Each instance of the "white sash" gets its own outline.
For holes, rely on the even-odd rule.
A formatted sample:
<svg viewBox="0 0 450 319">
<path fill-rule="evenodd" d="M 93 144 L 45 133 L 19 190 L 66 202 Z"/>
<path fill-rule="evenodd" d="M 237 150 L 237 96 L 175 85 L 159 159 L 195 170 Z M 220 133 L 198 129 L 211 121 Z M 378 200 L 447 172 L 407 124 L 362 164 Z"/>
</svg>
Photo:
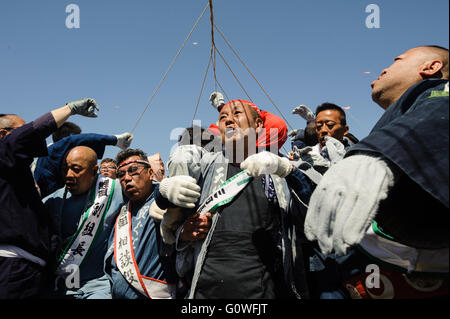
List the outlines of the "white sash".
<svg viewBox="0 0 450 319">
<path fill-rule="evenodd" d="M 149 298 L 158 299 L 171 299 L 175 291 L 175 285 L 169 284 L 167 282 L 147 277 L 141 275 L 136 261 L 134 256 L 134 252 L 131 231 L 132 231 L 130 202 L 125 207 L 124 205 L 117 219 L 115 227 L 114 244 L 114 256 L 115 262 L 121 274 L 123 275 L 127 282 L 143 295 Z"/>
<path fill-rule="evenodd" d="M 208 212 L 214 212 L 217 208 L 230 202 L 231 202 L 238 193 L 247 186 L 247 185 L 252 179 L 252 177 L 248 175 L 246 170 L 245 170 L 233 176 L 226 181 L 213 193 L 207 198 L 197 211 L 202 216 Z"/>
<path fill-rule="evenodd" d="M 88 208 L 83 216 L 79 226 L 76 232 L 60 257 L 57 269 L 57 274 L 63 275 L 73 272 L 65 267 L 72 266 L 80 267 L 91 246 L 101 229 L 114 192 L 115 180 L 109 178 L 99 174 L 96 184 L 96 188 L 95 197 L 93 205 Z"/>
</svg>

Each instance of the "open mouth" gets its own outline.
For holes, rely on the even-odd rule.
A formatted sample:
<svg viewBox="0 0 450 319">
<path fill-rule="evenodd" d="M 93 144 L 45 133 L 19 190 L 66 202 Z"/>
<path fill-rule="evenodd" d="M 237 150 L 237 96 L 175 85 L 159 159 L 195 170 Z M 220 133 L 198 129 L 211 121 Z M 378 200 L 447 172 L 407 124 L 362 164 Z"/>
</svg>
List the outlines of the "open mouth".
<svg viewBox="0 0 450 319">
<path fill-rule="evenodd" d="M 65 184 L 68 189 L 72 188 L 77 184 L 73 181 L 66 181 Z"/>
</svg>

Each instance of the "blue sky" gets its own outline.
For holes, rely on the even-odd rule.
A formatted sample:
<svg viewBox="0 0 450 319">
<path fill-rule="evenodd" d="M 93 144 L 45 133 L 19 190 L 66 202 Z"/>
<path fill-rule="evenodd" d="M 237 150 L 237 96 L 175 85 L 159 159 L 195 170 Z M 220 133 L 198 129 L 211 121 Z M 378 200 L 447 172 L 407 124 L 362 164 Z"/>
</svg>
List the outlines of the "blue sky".
<svg viewBox="0 0 450 319">
<path fill-rule="evenodd" d="M 70 101 L 86 97 L 95 98 L 100 106 L 99 118 L 93 119 L 74 116 L 69 119 L 81 126 L 84 132 L 116 134 L 132 130 L 169 65 L 206 4 L 208 0 L 115 0 L 75 0 L 71 1 L 53 0 L 1 0 L 0 8 L 0 113 L 15 113 L 30 121 L 45 113 Z M 313 109 L 324 101 L 351 107 L 347 112 L 350 131 L 360 139 L 367 135 L 383 112 L 370 98 L 370 84 L 384 68 L 391 64 L 395 56 L 415 46 L 433 44 L 448 47 L 449 37 L 448 0 L 284 0 L 214 0 L 214 17 L 216 23 L 285 116 L 291 128 L 305 127 L 305 120 L 290 112 L 296 105 L 305 104 Z M 176 141 L 170 138 L 173 128 L 190 127 L 210 53 L 210 23 L 208 11 L 198 25 L 191 38 L 134 132 L 132 147 L 141 148 L 149 154 L 160 152 L 165 162 Z M 216 32 L 216 44 L 254 102 L 261 108 L 279 115 L 276 109 Z M 217 112 L 209 105 L 208 96 L 214 89 L 214 82 L 210 71 L 196 117 L 205 128 L 217 120 Z M 230 98 L 247 98 L 218 55 L 216 70 L 219 81 Z M 66 6 L 73 3 L 80 7 L 80 29 L 66 28 Z M 365 10 L 368 4 L 377 4 L 380 10 L 380 28 L 367 28 L 365 22 L 368 15 Z M 119 149 L 108 146 L 105 156 L 114 157 Z M 285 150 L 291 150 L 288 141 Z"/>
</svg>

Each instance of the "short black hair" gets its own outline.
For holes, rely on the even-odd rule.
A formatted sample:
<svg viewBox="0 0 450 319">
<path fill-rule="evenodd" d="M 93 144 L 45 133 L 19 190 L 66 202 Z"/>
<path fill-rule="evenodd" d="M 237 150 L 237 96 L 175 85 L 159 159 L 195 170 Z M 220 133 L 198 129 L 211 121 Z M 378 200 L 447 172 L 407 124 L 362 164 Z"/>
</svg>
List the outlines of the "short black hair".
<svg viewBox="0 0 450 319">
<path fill-rule="evenodd" d="M 82 130 L 79 126 L 72 122 L 67 121 L 61 125 L 52 135 L 52 139 L 54 143 L 68 136 L 73 135 L 80 134 Z"/>
<path fill-rule="evenodd" d="M 186 128 L 183 132 L 183 133 L 179 135 L 178 144 L 181 145 L 191 145 L 195 143 L 196 142 L 200 141 L 200 145 L 198 146 L 204 147 L 214 140 L 215 137 L 214 134 L 207 130 L 199 126 L 191 126 L 193 127 Z M 200 136 L 197 135 L 200 133 Z"/>
<path fill-rule="evenodd" d="M 118 153 L 115 160 L 116 164 L 118 165 L 128 158 L 132 156 L 139 156 L 141 160 L 147 161 L 148 163 L 148 157 L 146 153 L 140 149 L 127 149 Z"/>
<path fill-rule="evenodd" d="M 312 121 L 308 123 L 305 129 L 304 136 L 304 141 L 307 146 L 313 146 L 319 143 L 318 138 L 317 136 L 315 123 L 316 122 Z"/>
<path fill-rule="evenodd" d="M 328 110 L 337 110 L 340 114 L 340 121 L 342 126 L 348 125 L 346 123 L 346 116 L 345 112 L 341 107 L 337 105 L 332 103 L 327 102 L 320 105 L 316 108 L 315 116 L 317 117 L 318 114 L 323 111 Z"/>
</svg>

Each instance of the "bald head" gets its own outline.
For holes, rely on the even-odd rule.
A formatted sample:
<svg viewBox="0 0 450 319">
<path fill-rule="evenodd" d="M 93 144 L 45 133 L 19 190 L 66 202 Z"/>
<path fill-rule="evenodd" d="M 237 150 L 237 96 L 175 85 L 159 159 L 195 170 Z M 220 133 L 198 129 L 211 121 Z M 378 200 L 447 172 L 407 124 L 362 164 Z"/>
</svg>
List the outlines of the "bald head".
<svg viewBox="0 0 450 319">
<path fill-rule="evenodd" d="M 422 51 L 424 55 L 424 62 L 429 61 L 436 60 L 442 62 L 442 67 L 440 68 L 440 72 L 437 72 L 434 77 L 442 79 L 449 79 L 449 53 L 448 49 L 438 46 L 423 46 L 417 48 Z"/>
<path fill-rule="evenodd" d="M 91 148 L 86 146 L 79 146 L 75 147 L 69 151 L 67 157 L 71 156 L 71 157 L 83 159 L 89 166 L 93 166 L 97 165 L 97 155 L 95 151 Z"/>
<path fill-rule="evenodd" d="M 26 124 L 26 122 L 20 117 L 16 115 L 12 114 L 0 114 L 0 138 L 7 135 L 14 129 L 22 126 Z"/>
<path fill-rule="evenodd" d="M 80 195 L 86 193 L 92 187 L 96 177 L 98 168 L 97 163 L 97 155 L 93 149 L 85 146 L 79 146 L 70 150 L 67 155 L 66 158 L 63 172 L 67 189 L 74 195 Z"/>
<path fill-rule="evenodd" d="M 443 79 L 448 79 L 448 50 L 437 46 L 421 46 L 409 50 L 396 57 L 393 64 L 389 67 L 383 70 L 378 78 L 371 84 L 372 88 L 372 99 L 383 108 L 386 109 L 401 97 L 407 90 L 411 86 L 423 80 L 434 78 Z"/>
</svg>

